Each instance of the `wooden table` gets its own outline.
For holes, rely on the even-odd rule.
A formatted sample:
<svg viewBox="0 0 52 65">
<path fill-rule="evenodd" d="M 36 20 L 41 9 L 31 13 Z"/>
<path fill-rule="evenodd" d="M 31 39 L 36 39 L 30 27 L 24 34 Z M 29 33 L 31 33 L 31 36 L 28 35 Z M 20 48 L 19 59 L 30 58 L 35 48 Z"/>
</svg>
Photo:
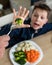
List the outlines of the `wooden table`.
<svg viewBox="0 0 52 65">
<path fill-rule="evenodd" d="M 44 56 L 42 60 L 41 59 L 41 63 L 40 61 L 37 65 L 52 65 L 52 43 L 51 39 L 52 35 L 52 31 L 50 32 L 49 32 L 43 35 L 37 37 L 33 39 L 32 40 L 38 44 L 41 48 L 43 50 Z M 12 65 L 12 64 L 9 58 L 9 50 L 11 49 L 6 49 L 6 51 L 3 58 L 1 59 L 0 60 L 0 65 Z"/>
</svg>

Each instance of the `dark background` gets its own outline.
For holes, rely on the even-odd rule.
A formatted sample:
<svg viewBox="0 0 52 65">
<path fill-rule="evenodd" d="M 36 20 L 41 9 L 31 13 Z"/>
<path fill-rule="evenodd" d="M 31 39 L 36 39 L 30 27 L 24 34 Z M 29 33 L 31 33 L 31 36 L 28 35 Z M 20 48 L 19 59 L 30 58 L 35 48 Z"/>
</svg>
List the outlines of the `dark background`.
<svg viewBox="0 0 52 65">
<path fill-rule="evenodd" d="M 9 0 L 0 0 L 0 2 L 3 6 L 4 9 L 10 8 L 10 4 Z"/>
</svg>

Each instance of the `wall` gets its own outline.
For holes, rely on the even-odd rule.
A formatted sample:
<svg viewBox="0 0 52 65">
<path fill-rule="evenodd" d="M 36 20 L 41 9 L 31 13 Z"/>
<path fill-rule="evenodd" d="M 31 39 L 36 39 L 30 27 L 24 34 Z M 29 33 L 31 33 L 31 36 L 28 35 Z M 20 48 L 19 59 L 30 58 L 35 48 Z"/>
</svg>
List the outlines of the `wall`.
<svg viewBox="0 0 52 65">
<path fill-rule="evenodd" d="M 47 5 L 52 9 L 52 0 L 46 0 Z M 51 22 L 52 24 L 52 12 L 51 10 L 49 18 L 49 22 Z"/>
<path fill-rule="evenodd" d="M 16 8 L 14 9 L 18 10 L 19 6 L 22 6 L 27 8 L 28 10 L 30 6 L 30 0 L 10 0 L 11 8 Z"/>
</svg>

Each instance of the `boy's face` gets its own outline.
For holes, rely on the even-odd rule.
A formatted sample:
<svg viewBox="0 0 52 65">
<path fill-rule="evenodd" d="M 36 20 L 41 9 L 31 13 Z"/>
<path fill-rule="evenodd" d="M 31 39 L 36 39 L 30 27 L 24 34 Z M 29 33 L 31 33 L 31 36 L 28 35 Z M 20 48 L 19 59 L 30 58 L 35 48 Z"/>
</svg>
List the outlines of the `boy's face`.
<svg viewBox="0 0 52 65">
<path fill-rule="evenodd" d="M 44 24 L 46 24 L 48 20 L 47 16 L 48 14 L 46 10 L 43 10 L 39 8 L 36 8 L 32 14 L 31 19 L 31 27 L 33 27 L 33 29 L 38 30 L 36 29 L 42 28 Z"/>
</svg>

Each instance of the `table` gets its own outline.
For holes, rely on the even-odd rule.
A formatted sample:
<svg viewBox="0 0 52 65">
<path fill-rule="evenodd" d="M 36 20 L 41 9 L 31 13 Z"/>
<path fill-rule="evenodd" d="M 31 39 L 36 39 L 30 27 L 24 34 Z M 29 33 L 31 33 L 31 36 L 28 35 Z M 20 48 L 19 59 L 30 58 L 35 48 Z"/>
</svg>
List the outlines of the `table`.
<svg viewBox="0 0 52 65">
<path fill-rule="evenodd" d="M 52 37 L 51 39 L 52 35 L 52 31 L 50 32 L 49 32 L 43 35 L 33 38 L 35 39 L 30 39 L 32 40 L 38 44 L 41 48 L 44 54 L 44 56 L 42 60 L 41 59 L 41 63 L 40 61 L 37 65 L 52 65 L 52 39 L 51 41 Z M 10 47 L 8 50 L 7 48 L 3 58 L 1 59 L 0 60 L 0 65 L 12 65 L 12 64 L 9 58 L 9 53 Z"/>
</svg>

